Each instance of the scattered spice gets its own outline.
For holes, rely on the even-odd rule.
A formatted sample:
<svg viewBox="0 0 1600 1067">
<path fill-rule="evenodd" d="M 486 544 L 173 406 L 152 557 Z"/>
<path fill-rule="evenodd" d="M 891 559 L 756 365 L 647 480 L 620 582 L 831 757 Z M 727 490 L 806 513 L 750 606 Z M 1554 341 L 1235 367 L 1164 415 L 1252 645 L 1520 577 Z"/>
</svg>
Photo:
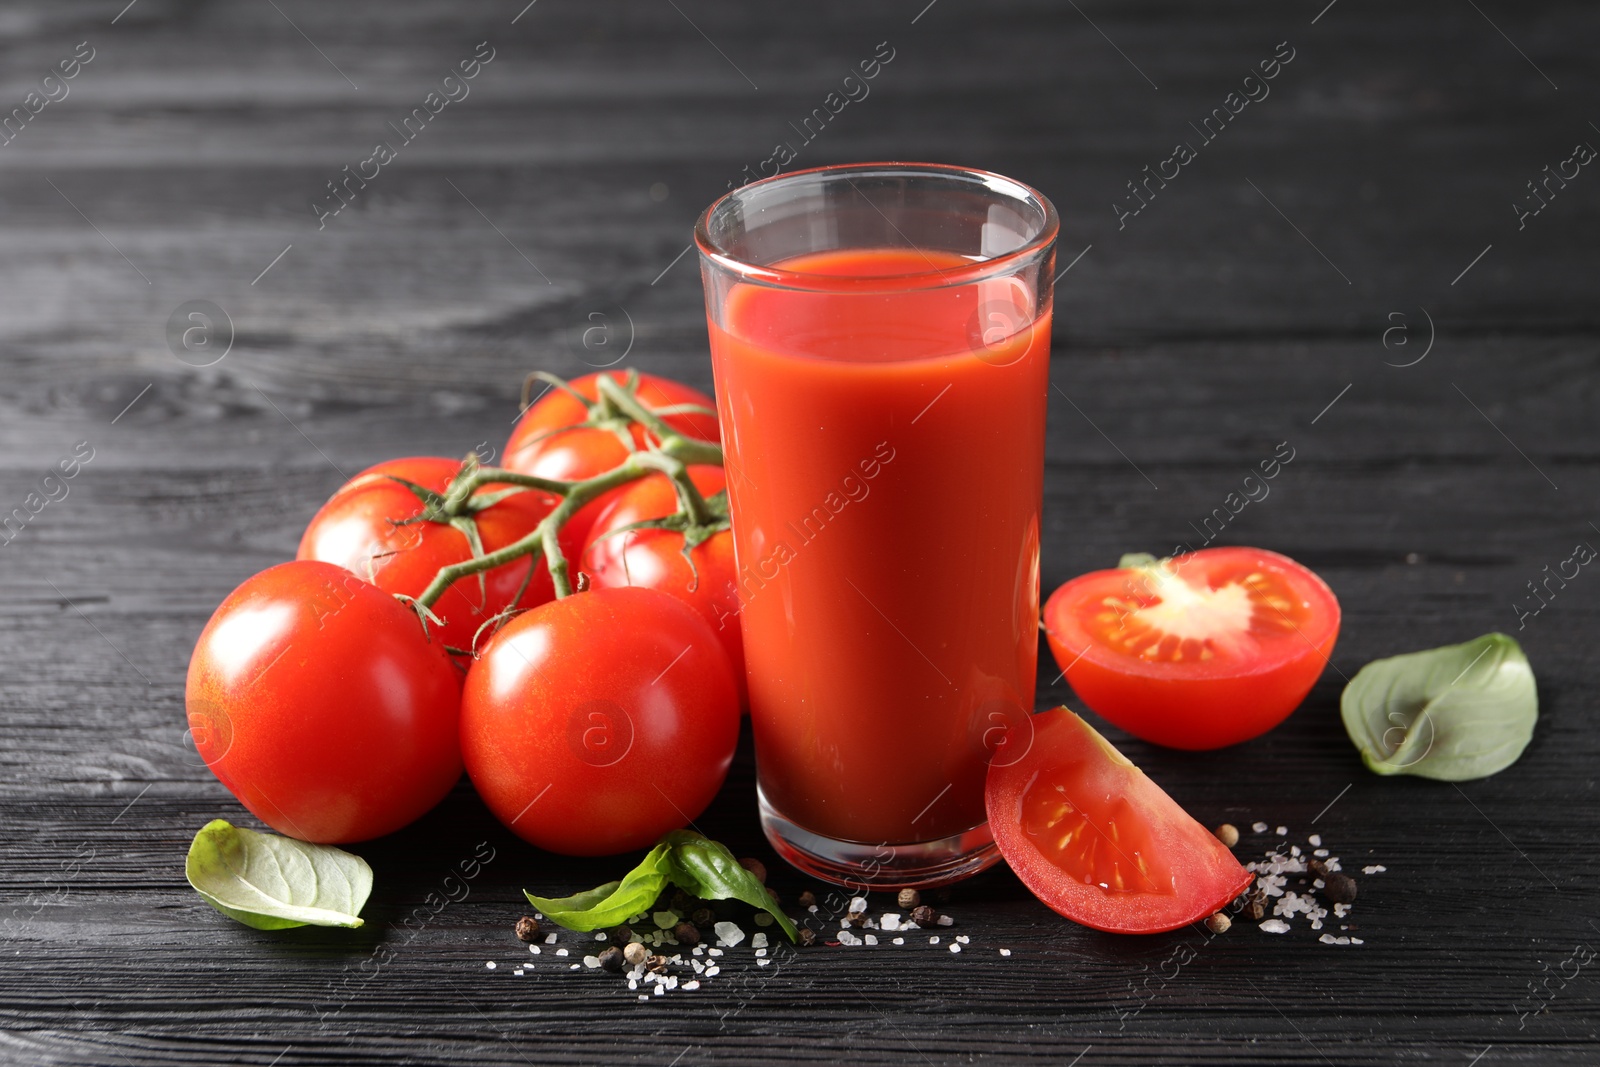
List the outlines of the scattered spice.
<svg viewBox="0 0 1600 1067">
<path fill-rule="evenodd" d="M 921 901 L 920 893 L 915 888 L 906 888 L 900 890 L 897 897 L 898 906 L 905 909 L 913 909 L 920 905 Z"/>
<path fill-rule="evenodd" d="M 913 909 L 910 917 L 912 922 L 916 923 L 919 927 L 925 927 L 935 925 L 937 921 L 938 915 L 935 909 L 928 905 L 920 905 Z"/>
<path fill-rule="evenodd" d="M 633 966 L 639 966 L 646 963 L 650 954 L 642 943 L 635 942 L 627 944 L 622 950 L 622 956 L 627 963 Z"/>
<path fill-rule="evenodd" d="M 813 946 L 816 942 L 816 935 L 815 931 L 809 928 L 800 928 L 798 936 L 798 944 L 802 946 Z"/>
<path fill-rule="evenodd" d="M 515 929 L 516 937 L 525 942 L 532 942 L 537 939 L 541 931 L 539 922 L 531 916 L 523 916 L 516 924 Z"/>
<path fill-rule="evenodd" d="M 681 945 L 691 947 L 700 943 L 701 937 L 699 929 L 690 922 L 685 921 L 677 924 L 673 931 L 673 935 Z"/>
<path fill-rule="evenodd" d="M 1264 891 L 1258 888 L 1247 895 L 1243 913 L 1254 922 L 1265 918 L 1267 907 L 1267 897 Z"/>
<path fill-rule="evenodd" d="M 674 911 L 680 914 L 690 914 L 700 903 L 698 899 L 690 895 L 680 888 L 673 891 L 668 904 L 668 910 Z"/>
<path fill-rule="evenodd" d="M 698 928 L 702 930 L 710 928 L 715 921 L 715 914 L 710 908 L 701 907 L 694 910 L 690 916 L 689 921 Z"/>
<path fill-rule="evenodd" d="M 767 877 L 767 870 L 763 862 L 753 857 L 746 857 L 738 860 L 739 865 L 755 876 L 757 880 L 765 884 Z"/>
<path fill-rule="evenodd" d="M 868 903 L 865 897 L 858 896 L 852 898 L 848 905 L 848 917 L 853 921 L 858 920 L 864 916 L 867 910 Z"/>
<path fill-rule="evenodd" d="M 600 967 L 611 973 L 621 973 L 624 968 L 624 958 L 622 950 L 613 945 L 599 953 L 598 960 Z"/>
<path fill-rule="evenodd" d="M 1357 884 L 1353 878 L 1342 873 L 1335 872 L 1325 876 L 1325 884 L 1322 890 L 1324 897 L 1331 902 L 1337 904 L 1350 904 L 1354 902 L 1357 896 Z"/>
<path fill-rule="evenodd" d="M 1214 834 L 1225 846 L 1232 848 L 1238 844 L 1240 837 L 1238 829 L 1230 823 L 1223 823 L 1215 828 Z"/>
<path fill-rule="evenodd" d="M 663 955 L 656 954 L 649 955 L 646 961 L 646 969 L 653 973 L 661 973 L 665 971 L 669 963 L 668 958 Z"/>
<path fill-rule="evenodd" d="M 806 908 L 814 907 L 817 902 L 815 894 L 809 890 L 805 890 L 799 896 L 798 901 L 799 907 Z"/>
<path fill-rule="evenodd" d="M 769 887 L 764 887 L 774 906 L 777 907 L 781 906 L 782 901 L 780 895 L 774 890 Z"/>
<path fill-rule="evenodd" d="M 1231 921 L 1226 914 L 1219 912 L 1210 916 L 1206 921 L 1207 928 L 1214 934 L 1221 934 L 1227 932 L 1231 927 Z"/>
<path fill-rule="evenodd" d="M 624 924 L 607 931 L 607 940 L 618 946 L 626 946 L 632 940 L 633 932 L 628 925 Z"/>
</svg>

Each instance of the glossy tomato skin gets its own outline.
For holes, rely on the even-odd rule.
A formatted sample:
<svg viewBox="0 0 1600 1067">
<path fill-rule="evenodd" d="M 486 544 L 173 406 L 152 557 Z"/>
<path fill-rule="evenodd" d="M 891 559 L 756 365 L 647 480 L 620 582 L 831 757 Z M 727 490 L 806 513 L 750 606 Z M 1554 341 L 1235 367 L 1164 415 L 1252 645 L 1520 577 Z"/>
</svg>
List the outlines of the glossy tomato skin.
<svg viewBox="0 0 1600 1067">
<path fill-rule="evenodd" d="M 522 415 L 506 444 L 502 465 L 518 472 L 560 480 L 582 480 L 609 471 L 626 460 L 629 451 L 617 434 L 608 429 L 577 426 L 588 419 L 588 409 L 566 391 L 552 387 Z M 683 404 L 701 405 L 715 412 L 715 401 L 698 390 L 673 380 L 640 373 L 637 396 L 647 407 L 658 408 Z M 687 436 L 706 441 L 720 441 L 720 430 L 715 413 L 684 413 L 663 417 L 666 423 Z M 563 528 L 581 547 L 595 519 L 611 497 L 611 493 L 581 508 Z M 597 397 L 600 372 L 573 379 L 568 386 L 591 401 Z M 636 446 L 644 447 L 649 439 L 643 427 L 636 424 L 630 429 Z M 625 371 L 603 371 L 618 384 L 625 382 Z"/>
<path fill-rule="evenodd" d="M 1288 557 L 1262 549 L 1228 547 L 1202 550 L 1177 558 L 1178 573 L 1183 579 L 1221 584 L 1256 573 L 1266 576 L 1268 593 L 1284 605 L 1282 611 L 1266 603 L 1256 605 L 1252 637 L 1203 661 L 1191 652 L 1180 660 L 1157 656 L 1153 661 L 1116 646 L 1123 625 L 1110 601 L 1131 599 L 1130 590 L 1148 589 L 1137 569 L 1095 571 L 1066 582 L 1051 595 L 1043 612 L 1050 650 L 1083 703 L 1115 725 L 1147 741 L 1178 749 L 1209 750 L 1255 738 L 1278 725 L 1302 702 L 1327 665 L 1338 636 L 1341 614 L 1337 599 L 1321 578 Z"/>
<path fill-rule="evenodd" d="M 716 632 L 733 667 L 742 705 L 746 703 L 743 645 L 740 629 L 737 575 L 731 529 L 720 531 L 691 549 L 692 566 L 683 554 L 684 536 L 672 530 L 641 529 L 613 534 L 636 522 L 669 516 L 678 509 L 677 495 L 669 478 L 657 473 L 625 487 L 597 518 L 582 557 L 581 567 L 599 587 L 639 586 L 668 592 L 694 607 Z M 725 477 L 721 466 L 691 466 L 690 477 L 703 495 L 711 496 L 723 490 Z"/>
<path fill-rule="evenodd" d="M 545 604 L 521 615 L 497 632 L 469 671 L 463 695 L 460 742 L 468 773 L 490 810 L 517 835 L 541 848 L 568 855 L 599 856 L 648 847 L 667 831 L 683 827 L 702 812 L 719 790 L 732 759 L 741 721 L 732 671 L 712 629 L 692 608 L 668 594 L 641 588 L 594 589 Z"/>
<path fill-rule="evenodd" d="M 409 488 L 392 479 L 397 477 L 441 493 L 460 469 L 461 462 L 440 457 L 412 457 L 387 461 L 367 469 L 342 486 L 315 515 L 303 535 L 296 558 L 336 563 L 388 592 L 417 597 L 427 588 L 440 568 L 471 559 L 471 546 L 463 531 L 435 522 L 421 521 L 398 525 L 421 514 L 425 506 Z M 535 571 L 517 605 L 527 608 L 553 598 L 553 588 L 545 562 L 524 557 L 484 573 L 482 587 L 475 576 L 459 580 L 448 589 L 431 610 L 445 622 L 439 636 L 446 646 L 468 650 L 481 626 L 513 603 L 532 565 Z M 552 495 L 532 490 L 512 495 L 475 515 L 484 552 L 492 552 L 529 534 L 559 501 Z M 507 487 L 493 484 L 479 491 L 481 496 Z"/>
<path fill-rule="evenodd" d="M 396 831 L 430 810 L 460 778 L 459 725 L 460 672 L 437 639 L 429 640 L 415 614 L 388 594 L 342 568 L 319 561 L 296 561 L 278 565 L 249 578 L 222 602 L 202 632 L 190 662 L 186 690 L 188 718 L 197 749 L 221 782 L 255 815 L 280 833 L 309 841 L 334 844 L 366 840 Z"/>
<path fill-rule="evenodd" d="M 1013 726 L 986 775 L 986 806 L 990 829 L 1005 860 L 1033 894 L 1055 912 L 1083 925 L 1112 933 L 1156 933 L 1176 929 L 1222 910 L 1251 884 L 1252 878 L 1227 848 L 1085 722 L 1065 707 L 1033 715 L 1025 725 Z"/>
</svg>

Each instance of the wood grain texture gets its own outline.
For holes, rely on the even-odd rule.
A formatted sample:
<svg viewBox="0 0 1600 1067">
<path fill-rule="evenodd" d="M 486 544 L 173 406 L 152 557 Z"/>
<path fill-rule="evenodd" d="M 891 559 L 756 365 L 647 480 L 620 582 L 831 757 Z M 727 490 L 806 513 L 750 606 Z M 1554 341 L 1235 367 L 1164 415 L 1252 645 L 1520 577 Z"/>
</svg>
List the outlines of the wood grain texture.
<svg viewBox="0 0 1600 1067">
<path fill-rule="evenodd" d="M 1600 176 L 1586 169 L 1521 229 L 1510 203 L 1581 140 L 1600 145 L 1593 52 L 1600 15 L 1588 4 L 1010 3 L 740 5 L 729 1 L 346 3 L 10 3 L 0 14 L 0 114 L 84 40 L 95 59 L 0 152 L 0 512 L 19 505 L 48 465 L 88 440 L 94 461 L 0 553 L 0 1061 L 33 1064 L 1122 1063 L 1581 1064 L 1600 1057 L 1594 967 L 1568 980 L 1542 1012 L 1518 1018 L 1529 989 L 1580 945 L 1600 945 L 1600 863 L 1595 854 L 1600 579 L 1586 572 L 1520 631 L 1514 605 L 1541 568 L 1600 538 L 1600 309 L 1594 283 Z M 896 50 L 870 91 L 801 151 L 800 164 L 898 157 L 978 164 L 1029 181 L 1055 199 L 1064 219 L 1058 287 L 1045 513 L 1044 584 L 1186 540 L 1255 462 L 1287 440 L 1296 458 L 1220 540 L 1277 548 L 1323 573 L 1346 611 L 1332 669 L 1282 729 L 1219 754 L 1171 753 L 1110 733 L 1197 818 L 1318 830 L 1347 866 L 1387 865 L 1361 884 L 1361 948 L 1319 946 L 1307 930 L 1113 939 L 1058 920 L 1001 869 L 956 888 L 949 906 L 970 946 L 830 949 L 642 1005 L 607 976 L 543 963 L 515 978 L 520 888 L 569 891 L 614 877 L 616 863 L 552 858 L 516 844 L 463 785 L 421 824 L 363 849 L 379 879 L 364 930 L 261 933 L 221 920 L 184 885 L 181 858 L 195 829 L 217 815 L 250 821 L 185 745 L 181 682 L 192 643 L 215 603 L 247 575 L 292 554 L 302 524 L 344 474 L 398 453 L 457 454 L 502 443 L 527 369 L 581 373 L 591 311 L 631 319 L 629 365 L 711 386 L 697 270 L 684 250 L 694 215 L 884 40 Z M 1496 630 L 1518 634 L 1539 676 L 1542 717 L 1532 746 L 1508 772 L 1461 787 L 1368 775 L 1337 722 L 1342 679 L 1376 657 Z M 309 204 L 484 39 L 496 52 L 473 86 L 320 231 Z M 1278 79 L 1121 229 L 1110 206 L 1284 40 L 1296 51 Z M 168 348 L 168 316 L 195 299 L 214 300 L 233 321 L 232 349 L 213 367 L 186 366 Z M 742 852 L 761 852 L 749 751 L 701 827 Z M 413 936 L 400 924 L 482 840 L 497 852 L 469 893 Z M 1073 699 L 1043 659 L 1039 707 Z M 792 898 L 806 883 L 780 869 L 773 882 Z"/>
</svg>

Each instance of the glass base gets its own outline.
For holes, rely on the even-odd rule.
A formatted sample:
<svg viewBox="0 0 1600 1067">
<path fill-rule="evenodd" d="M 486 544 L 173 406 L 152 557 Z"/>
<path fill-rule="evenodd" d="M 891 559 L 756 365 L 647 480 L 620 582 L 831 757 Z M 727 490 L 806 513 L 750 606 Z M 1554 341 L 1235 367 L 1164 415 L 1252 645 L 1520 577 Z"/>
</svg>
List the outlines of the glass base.
<svg viewBox="0 0 1600 1067">
<path fill-rule="evenodd" d="M 857 891 L 933 887 L 955 882 L 983 871 L 1001 859 L 986 822 L 956 835 L 930 841 L 890 844 L 874 844 L 830 838 L 810 831 L 780 813 L 757 785 L 761 826 L 772 847 L 788 863 L 813 876 Z"/>
</svg>

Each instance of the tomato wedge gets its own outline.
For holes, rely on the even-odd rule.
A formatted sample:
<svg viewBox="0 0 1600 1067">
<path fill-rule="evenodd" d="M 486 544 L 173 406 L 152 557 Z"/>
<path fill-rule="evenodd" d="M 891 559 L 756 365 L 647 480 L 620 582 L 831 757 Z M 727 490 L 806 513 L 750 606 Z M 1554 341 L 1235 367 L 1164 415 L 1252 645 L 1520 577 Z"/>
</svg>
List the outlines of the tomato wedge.
<svg viewBox="0 0 1600 1067">
<path fill-rule="evenodd" d="M 1088 573 L 1063 584 L 1048 600 L 1043 613 L 1049 644 L 1067 679 L 1084 704 L 1120 728 L 1146 740 L 1174 748 L 1197 750 L 1218 748 L 1253 738 L 1275 727 L 1299 705 L 1323 671 L 1337 639 L 1341 616 L 1337 598 L 1319 576 L 1287 557 L 1260 548 L 1229 547 L 1200 550 L 1174 559 Z"/>
<path fill-rule="evenodd" d="M 1024 884 L 1050 909 L 1082 925 L 1114 933 L 1159 933 L 1197 921 L 1222 909 L 1249 886 L 1253 878 L 1218 839 L 1083 720 L 1064 707 L 1031 716 L 1032 737 L 1019 759 L 991 762 L 986 779 L 986 806 L 990 829 L 1003 856 Z"/>
</svg>

